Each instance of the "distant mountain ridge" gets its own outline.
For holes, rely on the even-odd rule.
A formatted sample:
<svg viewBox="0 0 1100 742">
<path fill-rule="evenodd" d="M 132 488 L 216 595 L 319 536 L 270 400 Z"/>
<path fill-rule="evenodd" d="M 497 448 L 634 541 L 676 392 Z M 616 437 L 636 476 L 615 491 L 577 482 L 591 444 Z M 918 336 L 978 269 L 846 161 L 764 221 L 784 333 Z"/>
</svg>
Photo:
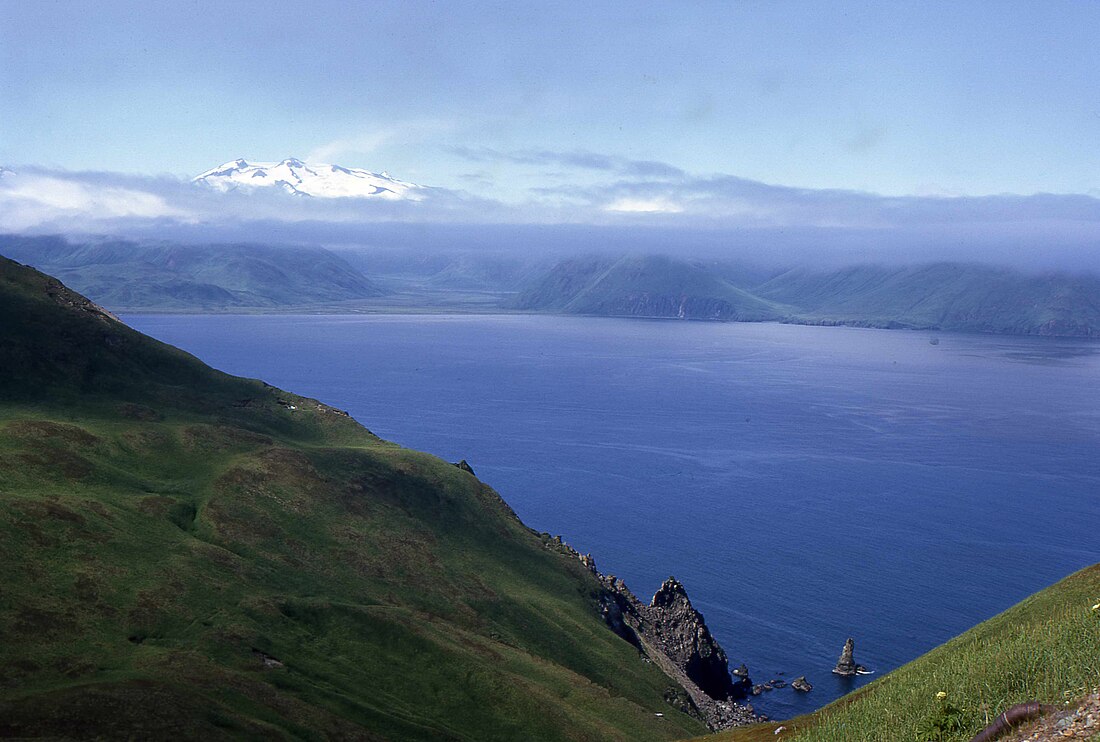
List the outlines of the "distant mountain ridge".
<svg viewBox="0 0 1100 742">
<path fill-rule="evenodd" d="M 562 260 L 518 295 L 511 305 L 516 309 L 592 315 L 778 322 L 1076 337 L 1100 337 L 1100 276 L 1053 273 L 1034 275 L 1010 269 L 975 264 L 943 263 L 908 266 L 865 265 L 836 269 L 794 268 L 757 283 L 749 272 L 741 282 L 729 267 L 651 255 L 615 259 L 599 258 Z"/>
<path fill-rule="evenodd" d="M 797 313 L 791 320 L 865 326 L 947 330 L 1003 334 L 1100 337 L 1100 276 L 1051 273 L 1033 275 L 1010 269 L 973 264 L 938 263 L 912 266 L 865 265 L 824 272 L 805 269 L 791 270 L 753 289 L 763 298 L 797 307 Z"/>
<path fill-rule="evenodd" d="M 755 296 L 699 265 L 662 256 L 628 256 L 617 260 L 598 258 L 567 260 L 559 263 L 543 278 L 515 299 L 514 306 L 518 309 L 536 309 L 567 313 L 627 316 L 642 316 L 747 321 L 760 321 L 782 318 L 785 308 Z"/>
<path fill-rule="evenodd" d="M 293 195 L 326 198 L 376 198 L 388 200 L 408 199 L 417 201 L 423 194 L 424 186 L 392 178 L 387 172 L 375 173 L 364 169 L 343 167 L 338 165 L 307 163 L 295 158 L 288 158 L 280 162 L 254 162 L 238 159 L 211 169 L 193 178 L 192 183 L 208 186 L 222 192 L 257 188 L 278 187 Z"/>
<path fill-rule="evenodd" d="M 116 310 L 134 309 L 185 310 L 266 309 L 357 300 L 379 296 L 385 293 L 375 283 L 337 256 L 319 247 L 272 246 L 251 244 L 189 245 L 113 240 L 74 244 L 61 237 L 0 236 L 0 252 L 52 274 L 97 302 Z"/>
</svg>

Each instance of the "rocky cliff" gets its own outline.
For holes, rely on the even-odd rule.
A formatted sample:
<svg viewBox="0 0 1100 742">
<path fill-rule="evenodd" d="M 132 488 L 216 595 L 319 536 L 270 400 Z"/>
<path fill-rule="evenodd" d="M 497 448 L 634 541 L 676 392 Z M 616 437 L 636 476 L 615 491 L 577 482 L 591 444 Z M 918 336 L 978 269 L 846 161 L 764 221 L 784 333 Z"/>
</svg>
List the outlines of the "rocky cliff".
<svg viewBox="0 0 1100 742">
<path fill-rule="evenodd" d="M 752 683 L 746 670 L 731 677 L 727 655 L 707 627 L 703 615 L 693 607 L 683 585 L 673 577 L 667 578 L 648 605 L 636 597 L 621 579 L 599 572 L 591 555 L 581 555 L 557 538 L 548 540 L 548 545 L 578 558 L 595 576 L 601 588 L 597 597 L 600 613 L 613 631 L 636 647 L 647 658 L 680 683 L 691 700 L 682 709 L 698 718 L 714 731 L 762 721 L 750 704 L 738 702 L 751 692 Z"/>
</svg>

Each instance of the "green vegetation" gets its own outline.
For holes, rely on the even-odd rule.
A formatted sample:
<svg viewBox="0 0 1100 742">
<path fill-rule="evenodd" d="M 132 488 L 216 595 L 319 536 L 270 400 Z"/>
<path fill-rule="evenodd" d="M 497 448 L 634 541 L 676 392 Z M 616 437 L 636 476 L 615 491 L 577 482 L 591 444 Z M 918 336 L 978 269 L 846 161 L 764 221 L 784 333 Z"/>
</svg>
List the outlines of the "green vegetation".
<svg viewBox="0 0 1100 742">
<path fill-rule="evenodd" d="M 0 252 L 50 273 L 93 300 L 116 311 L 148 309 L 202 311 L 250 308 L 272 308 L 362 300 L 381 295 L 383 290 L 342 259 L 324 249 L 312 247 L 274 247 L 254 244 L 186 245 L 116 240 L 74 245 L 59 237 L 25 237 L 0 235 Z"/>
<path fill-rule="evenodd" d="M 855 739 L 870 742 L 902 742 L 915 739 L 938 722 L 945 732 L 941 738 L 952 742 L 968 740 L 1009 706 L 1032 700 L 1059 705 L 1072 703 L 1100 685 L 1100 609 L 1094 608 L 1100 601 L 1100 564 L 1078 572 L 878 680 L 812 714 L 786 722 L 764 724 L 707 738 L 723 742 L 752 742 L 777 739 L 773 730 L 783 724 L 788 730 L 781 739 L 805 742 L 848 742 Z"/>
<path fill-rule="evenodd" d="M 60 278 L 95 301 L 116 311 L 355 312 L 536 312 L 735 321 L 768 321 L 995 333 L 1100 337 L 1100 278 L 1090 275 L 1034 274 L 982 265 L 951 263 L 902 266 L 863 265 L 834 270 L 797 268 L 778 273 L 734 262 L 675 259 L 658 255 L 574 258 L 552 264 L 514 253 L 463 251 L 421 252 L 411 248 L 347 247 L 334 252 L 320 248 L 239 244 L 195 245 L 109 240 L 76 244 L 59 237 L 0 236 L 0 251 Z"/>
<path fill-rule="evenodd" d="M 0 258 L 0 590 L 0 736 L 95 737 L 450 739 L 670 739 L 702 733 L 704 727 L 665 703 L 675 684 L 604 626 L 593 605 L 597 584 L 583 565 L 525 527 L 494 491 L 454 465 L 379 440 L 344 414 L 311 400 L 212 370 L 190 356 L 128 329 L 53 279 Z"/>
<path fill-rule="evenodd" d="M 837 270 L 793 269 L 753 285 L 751 271 L 738 271 L 718 263 L 697 263 L 652 256 L 617 259 L 564 260 L 514 300 L 515 308 L 581 314 L 852 325 L 869 327 L 928 329 L 994 333 L 1100 337 L 1100 277 L 1057 274 L 1031 275 L 1003 268 L 951 263 L 901 267 L 859 266 Z"/>
<path fill-rule="evenodd" d="M 626 316 L 672 317 L 753 321 L 780 319 L 789 313 L 789 308 L 752 295 L 703 266 L 659 256 L 630 256 L 615 260 L 595 259 L 562 261 L 544 279 L 515 299 L 514 306 L 520 309 L 537 309 L 567 313 Z"/>
<path fill-rule="evenodd" d="M 881 327 L 895 327 L 995 333 L 1082 336 L 1100 336 L 1100 277 L 1057 274 L 1029 275 L 1007 269 L 967 264 L 940 263 L 929 265 L 896 267 L 861 266 L 828 272 L 800 269 L 781 274 L 753 290 L 758 296 L 797 307 L 790 320 Z"/>
</svg>

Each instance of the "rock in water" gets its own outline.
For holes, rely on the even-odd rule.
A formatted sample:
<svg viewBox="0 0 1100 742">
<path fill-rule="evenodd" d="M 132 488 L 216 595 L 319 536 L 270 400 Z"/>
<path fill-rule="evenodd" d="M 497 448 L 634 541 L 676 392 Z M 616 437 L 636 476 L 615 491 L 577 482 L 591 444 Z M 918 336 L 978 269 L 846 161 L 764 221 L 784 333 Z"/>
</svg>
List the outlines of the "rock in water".
<svg viewBox="0 0 1100 742">
<path fill-rule="evenodd" d="M 842 652 L 838 661 L 832 672 L 835 674 L 843 676 L 853 676 L 866 671 L 864 667 L 855 663 L 854 658 L 854 639 L 848 638 L 845 643 Z"/>
<path fill-rule="evenodd" d="M 813 688 L 812 684 L 808 682 L 805 676 L 800 676 L 791 682 L 791 686 L 794 690 L 802 692 L 810 692 Z"/>
</svg>

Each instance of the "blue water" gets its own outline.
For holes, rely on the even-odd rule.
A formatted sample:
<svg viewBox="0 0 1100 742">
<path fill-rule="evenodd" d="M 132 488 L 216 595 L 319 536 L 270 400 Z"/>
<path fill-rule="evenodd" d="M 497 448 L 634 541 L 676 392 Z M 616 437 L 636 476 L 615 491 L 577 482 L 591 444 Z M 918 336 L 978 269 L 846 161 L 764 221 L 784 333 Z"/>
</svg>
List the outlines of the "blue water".
<svg viewBox="0 0 1100 742">
<path fill-rule="evenodd" d="M 829 673 L 848 635 L 856 639 L 856 660 L 882 674 L 1083 566 L 1100 561 L 1100 342 L 944 334 L 932 345 L 929 333 L 836 328 L 531 316 L 127 316 L 132 325 L 230 372 L 255 377 L 341 407 L 379 435 L 453 461 L 464 457 L 534 528 L 561 535 L 582 552 L 592 551 L 602 572 L 621 575 L 638 595 L 650 595 L 670 573 L 681 580 L 734 663 L 747 662 L 755 682 L 806 674 L 816 689 L 806 696 L 784 688 L 753 699 L 758 709 L 778 719 L 816 708 L 875 677 L 844 680 Z"/>
</svg>

